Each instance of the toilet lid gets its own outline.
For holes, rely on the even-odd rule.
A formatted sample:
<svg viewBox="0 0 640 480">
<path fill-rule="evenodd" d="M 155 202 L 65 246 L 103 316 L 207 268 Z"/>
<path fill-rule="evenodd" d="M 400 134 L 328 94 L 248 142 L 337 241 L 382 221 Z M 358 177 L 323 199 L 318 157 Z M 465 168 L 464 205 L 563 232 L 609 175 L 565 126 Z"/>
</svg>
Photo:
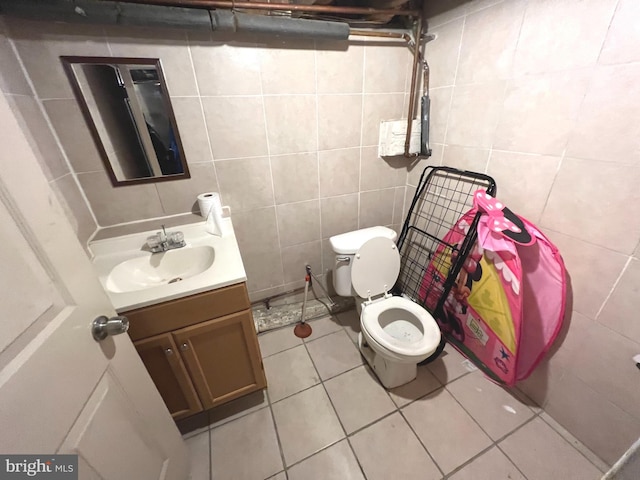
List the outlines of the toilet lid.
<svg viewBox="0 0 640 480">
<path fill-rule="evenodd" d="M 400 257 L 395 243 L 388 238 L 380 237 L 375 237 L 364 243 L 356 253 L 353 260 L 351 273 L 352 285 L 356 293 L 363 298 L 382 294 L 391 289 L 397 280 L 400 269 Z"/>
</svg>

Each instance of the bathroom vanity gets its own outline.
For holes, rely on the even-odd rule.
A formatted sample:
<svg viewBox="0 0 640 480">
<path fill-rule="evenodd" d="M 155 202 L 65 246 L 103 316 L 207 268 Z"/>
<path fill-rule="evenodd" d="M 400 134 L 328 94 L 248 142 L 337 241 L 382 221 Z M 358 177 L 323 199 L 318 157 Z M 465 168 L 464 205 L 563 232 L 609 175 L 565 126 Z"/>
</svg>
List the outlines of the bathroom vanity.
<svg viewBox="0 0 640 480">
<path fill-rule="evenodd" d="M 152 231 L 93 242 L 90 246 L 100 280 L 117 311 L 129 319 L 129 334 L 149 373 L 175 420 L 186 417 L 266 387 L 266 382 L 246 285 L 246 276 L 230 220 L 225 218 L 227 234 L 222 237 L 212 236 L 205 231 L 203 223 L 169 229 L 183 231 L 186 247 L 153 254 L 141 248 Z"/>
</svg>

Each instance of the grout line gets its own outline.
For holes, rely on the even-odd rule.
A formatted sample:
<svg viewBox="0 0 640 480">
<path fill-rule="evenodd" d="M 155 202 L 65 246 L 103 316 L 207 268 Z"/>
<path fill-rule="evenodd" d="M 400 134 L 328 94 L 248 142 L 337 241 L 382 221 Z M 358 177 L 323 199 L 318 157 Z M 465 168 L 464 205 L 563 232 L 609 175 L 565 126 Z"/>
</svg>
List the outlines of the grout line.
<svg viewBox="0 0 640 480">
<path fill-rule="evenodd" d="M 601 65 L 599 62 L 606 42 L 609 36 L 609 35 L 613 21 L 618 13 L 621 7 L 620 6 L 621 1 L 618 0 L 614 8 L 610 18 L 609 23 L 600 47 L 598 55 L 595 62 L 595 66 Z"/>
<path fill-rule="evenodd" d="M 561 428 L 583 447 L 587 451 L 596 458 L 606 465 L 606 463 L 602 460 L 582 442 L 570 432 L 566 429 L 550 415 L 546 412 L 541 412 L 539 416 L 541 420 L 554 430 L 565 442 L 569 444 L 581 455 L 599 471 L 606 474 L 606 469 L 605 471 L 593 461 L 581 450 L 571 441 L 567 438 L 566 438 L 564 433 L 560 431 L 557 427 Z M 547 416 L 556 422 L 556 425 L 554 425 L 543 417 L 541 413 L 546 413 Z"/>
<path fill-rule="evenodd" d="M 264 389 L 267 399 L 271 417 L 275 432 L 281 460 L 284 472 L 286 477 L 288 478 L 287 472 L 288 468 L 286 462 L 278 428 L 273 409 L 273 405 L 270 397 L 268 393 L 268 387 Z"/>
<path fill-rule="evenodd" d="M 215 162 L 209 130 L 208 124 L 202 100 L 198 78 L 195 68 L 195 64 L 194 64 L 190 40 L 188 35 L 186 35 L 187 50 L 189 55 L 189 59 L 192 71 L 194 77 L 198 101 L 199 105 L 200 105 L 201 117 L 204 124 L 207 141 L 208 147 L 209 145 L 210 160 L 201 163 L 207 163 L 210 161 L 213 166 L 216 183 L 217 192 L 219 192 L 223 205 L 225 203 L 220 189 L 219 178 Z"/>
<path fill-rule="evenodd" d="M 633 256 L 629 256 L 625 264 L 617 278 L 608 294 L 594 317 L 595 320 L 597 321 L 604 308 L 607 303 L 620 282 L 624 274 L 628 268 L 630 264 L 633 259 Z M 630 339 L 636 341 L 636 340 Z"/>
<path fill-rule="evenodd" d="M 211 428 L 208 428 L 207 431 L 208 442 L 209 464 L 209 469 L 208 467 L 209 473 L 209 478 L 210 480 L 214 480 L 213 477 L 213 456 L 212 447 Z M 211 416 L 211 411 L 210 409 L 207 413 L 207 419 L 209 424 L 210 424 Z"/>
</svg>

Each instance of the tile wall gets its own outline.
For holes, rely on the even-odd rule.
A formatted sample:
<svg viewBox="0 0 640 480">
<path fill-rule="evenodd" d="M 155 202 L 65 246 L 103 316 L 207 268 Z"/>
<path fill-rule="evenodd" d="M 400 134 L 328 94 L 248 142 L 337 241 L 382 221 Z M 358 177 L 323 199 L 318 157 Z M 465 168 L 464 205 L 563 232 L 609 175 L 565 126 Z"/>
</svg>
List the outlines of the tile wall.
<svg viewBox="0 0 640 480">
<path fill-rule="evenodd" d="M 640 126 L 640 31 L 637 27 L 640 5 L 634 0 L 514 0 L 500 2 L 484 0 L 449 8 L 450 2 L 433 2 L 430 8 L 443 12 L 430 18 L 428 29 L 438 37 L 426 47 L 431 69 L 433 161 L 490 174 L 497 180 L 498 196 L 513 209 L 540 226 L 561 251 L 571 277 L 573 314 L 560 348 L 519 387 L 604 460 L 613 463 L 640 435 L 640 372 L 630 358 L 640 352 Z M 407 196 L 413 194 L 419 177 L 419 167 L 408 174 Z"/>
<path fill-rule="evenodd" d="M 302 285 L 307 262 L 318 275 L 332 266 L 328 236 L 377 224 L 399 227 L 405 194 L 406 161 L 386 161 L 376 157 L 379 120 L 404 118 L 411 55 L 403 43 L 354 41 L 334 43 L 299 41 L 284 42 L 247 37 L 230 39 L 212 38 L 209 33 L 53 24 L 7 19 L 9 34 L 34 88 L 21 92 L 34 118 L 25 119 L 29 129 L 46 131 L 43 110 L 53 126 L 54 134 L 48 131 L 46 139 L 57 149 L 44 160 L 66 195 L 90 214 L 80 217 L 85 230 L 194 211 L 196 194 L 208 191 L 221 191 L 223 203 L 230 206 L 249 280 L 247 284 L 254 299 Z M 112 188 L 57 57 L 64 54 L 100 56 L 160 57 L 192 176 L 191 180 Z"/>
<path fill-rule="evenodd" d="M 83 246 L 97 228 L 96 221 L 88 206 L 81 188 L 71 170 L 67 158 L 51 128 L 41 103 L 35 95 L 24 73 L 15 51 L 8 37 L 8 30 L 0 17 L 0 90 L 6 97 L 8 102 L 31 144 L 35 154 L 52 188 L 66 212 L 72 226 Z"/>
</svg>

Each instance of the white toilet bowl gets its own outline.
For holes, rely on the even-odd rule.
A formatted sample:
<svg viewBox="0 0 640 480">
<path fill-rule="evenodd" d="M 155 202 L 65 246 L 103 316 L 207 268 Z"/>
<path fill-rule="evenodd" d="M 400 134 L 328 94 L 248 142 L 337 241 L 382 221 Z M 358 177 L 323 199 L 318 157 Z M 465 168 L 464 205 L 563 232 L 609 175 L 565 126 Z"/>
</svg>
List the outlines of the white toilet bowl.
<svg viewBox="0 0 640 480">
<path fill-rule="evenodd" d="M 360 316 L 361 332 L 359 339 L 359 347 L 363 355 L 385 387 L 393 388 L 412 381 L 417 376 L 417 364 L 434 353 L 439 344 L 441 336 L 437 323 L 425 309 L 408 299 L 390 295 L 389 291 L 397 279 L 400 268 L 400 258 L 394 242 L 396 233 L 384 227 L 375 227 L 332 237 L 330 241 L 336 253 L 336 268 L 333 273 L 337 292 L 352 292 L 364 299 Z M 339 264 L 344 269 L 338 277 L 335 273 Z M 349 268 L 349 276 L 344 272 L 345 262 Z M 351 279 L 348 286 L 344 283 L 347 278 Z"/>
</svg>

